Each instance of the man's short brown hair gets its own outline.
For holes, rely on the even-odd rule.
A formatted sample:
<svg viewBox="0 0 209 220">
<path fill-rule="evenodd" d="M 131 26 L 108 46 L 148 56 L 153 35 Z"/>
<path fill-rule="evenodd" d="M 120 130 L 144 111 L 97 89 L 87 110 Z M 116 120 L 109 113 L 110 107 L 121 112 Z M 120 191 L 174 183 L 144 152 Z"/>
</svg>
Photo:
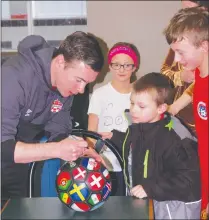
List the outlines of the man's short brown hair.
<svg viewBox="0 0 209 220">
<path fill-rule="evenodd" d="M 52 58 L 54 58 L 59 55 L 61 54 L 65 57 L 64 58 L 67 63 L 71 63 L 73 61 L 81 61 L 85 63 L 87 65 L 91 67 L 91 69 L 97 72 L 101 72 L 104 62 L 104 57 L 102 51 L 102 50 L 96 37 L 89 33 L 86 33 L 81 31 L 77 31 L 67 36 L 61 43 L 58 49 L 55 50 Z"/>
<path fill-rule="evenodd" d="M 189 38 L 193 44 L 194 46 L 199 47 L 203 41 L 209 41 L 208 28 L 208 23 L 209 15 L 208 11 L 203 9 L 203 8 L 198 7 L 195 7 L 191 8 L 187 8 L 179 10 L 170 21 L 169 25 L 165 28 L 164 32 L 163 32 L 165 36 L 168 43 L 169 44 L 170 44 L 177 41 L 181 41 L 185 36 Z"/>
</svg>

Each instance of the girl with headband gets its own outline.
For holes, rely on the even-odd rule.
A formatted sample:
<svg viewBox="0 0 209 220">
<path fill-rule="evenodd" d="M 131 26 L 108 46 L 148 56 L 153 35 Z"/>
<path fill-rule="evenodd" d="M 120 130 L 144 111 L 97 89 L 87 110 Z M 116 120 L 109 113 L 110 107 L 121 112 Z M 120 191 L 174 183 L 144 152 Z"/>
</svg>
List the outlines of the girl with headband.
<svg viewBox="0 0 209 220">
<path fill-rule="evenodd" d="M 110 50 L 108 54 L 108 62 L 110 71 L 112 75 L 112 80 L 105 85 L 95 90 L 92 95 L 89 106 L 88 113 L 89 117 L 88 124 L 88 130 L 99 132 L 109 132 L 115 129 L 124 132 L 128 126 L 128 122 L 124 114 L 125 109 L 130 109 L 130 96 L 132 87 L 131 78 L 134 72 L 138 69 L 139 63 L 139 54 L 136 48 L 132 44 L 126 43 L 116 43 Z M 123 177 L 121 168 L 114 154 L 108 149 L 103 153 L 107 158 L 108 158 L 113 167 L 114 172 L 118 172 L 116 174 L 122 181 Z M 120 195 L 124 189 L 119 187 L 123 184 L 118 184 L 115 195 Z"/>
</svg>

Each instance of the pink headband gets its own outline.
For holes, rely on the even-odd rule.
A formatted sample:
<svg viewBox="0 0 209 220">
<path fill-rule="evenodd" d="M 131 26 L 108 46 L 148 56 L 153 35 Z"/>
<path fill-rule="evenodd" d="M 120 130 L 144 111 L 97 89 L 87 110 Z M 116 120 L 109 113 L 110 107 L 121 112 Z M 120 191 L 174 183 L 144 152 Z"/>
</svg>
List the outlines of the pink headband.
<svg viewBox="0 0 209 220">
<path fill-rule="evenodd" d="M 111 49 L 108 54 L 108 64 L 110 64 L 112 59 L 115 55 L 123 53 L 123 54 L 127 54 L 128 55 L 133 59 L 134 63 L 135 66 L 138 67 L 138 58 L 134 50 L 131 48 L 127 46 L 119 46 L 121 45 L 117 46 Z"/>
</svg>

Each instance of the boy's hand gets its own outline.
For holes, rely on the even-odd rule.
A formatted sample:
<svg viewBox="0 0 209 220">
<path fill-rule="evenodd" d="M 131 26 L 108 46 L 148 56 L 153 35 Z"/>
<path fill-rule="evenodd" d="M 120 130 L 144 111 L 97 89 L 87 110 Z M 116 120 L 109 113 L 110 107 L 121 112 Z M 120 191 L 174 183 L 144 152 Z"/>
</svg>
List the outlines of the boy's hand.
<svg viewBox="0 0 209 220">
<path fill-rule="evenodd" d="M 140 185 L 136 185 L 138 186 L 133 187 L 130 192 L 131 192 L 131 195 L 141 199 L 147 197 L 147 195 L 142 186 Z"/>
<path fill-rule="evenodd" d="M 113 133 L 111 132 L 99 132 L 100 136 L 101 135 L 103 140 L 107 139 L 111 139 L 113 135 Z"/>
<path fill-rule="evenodd" d="M 83 156 L 85 157 L 89 157 L 93 158 L 99 162 L 103 162 L 103 161 L 102 157 L 92 148 L 90 147 L 86 149 L 85 150 Z"/>
<path fill-rule="evenodd" d="M 113 169 L 112 165 L 106 157 L 102 154 L 98 154 L 95 150 L 95 146 L 96 140 L 91 138 L 87 138 L 87 140 L 86 140 L 88 144 L 88 149 L 85 150 L 84 156 L 92 157 L 97 160 L 97 161 L 102 163 L 109 171 L 112 171 Z M 106 149 L 106 146 L 102 147 Z"/>
<path fill-rule="evenodd" d="M 90 147 L 86 149 L 85 150 L 83 156 L 85 157 L 89 157 L 93 158 L 104 165 L 109 171 L 113 170 L 113 168 L 111 164 L 108 160 L 104 160 L 106 159 L 101 155 L 96 152 L 95 149 L 94 149 Z"/>
</svg>

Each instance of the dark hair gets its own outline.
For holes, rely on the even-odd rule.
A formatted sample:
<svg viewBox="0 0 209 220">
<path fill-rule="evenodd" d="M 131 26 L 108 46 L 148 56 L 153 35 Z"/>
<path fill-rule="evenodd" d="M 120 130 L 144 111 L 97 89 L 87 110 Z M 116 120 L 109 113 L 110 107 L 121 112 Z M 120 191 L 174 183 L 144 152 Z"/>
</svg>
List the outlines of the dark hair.
<svg viewBox="0 0 209 220">
<path fill-rule="evenodd" d="M 66 38 L 61 44 L 58 49 L 54 51 L 53 58 L 61 54 L 65 57 L 64 58 L 67 63 L 70 63 L 75 60 L 82 61 L 87 65 L 91 67 L 94 71 L 99 72 L 100 72 L 103 66 L 104 62 L 104 57 L 100 46 L 98 42 L 95 37 L 90 34 L 85 33 L 80 31 L 77 31 L 72 34 L 67 36 Z"/>
<path fill-rule="evenodd" d="M 137 93 L 143 92 L 148 91 L 146 92 L 151 92 L 155 99 L 158 106 L 164 103 L 169 104 L 170 101 L 174 91 L 174 85 L 172 81 L 166 76 L 162 74 L 154 72 L 152 72 L 143 76 L 134 83 L 133 87 L 133 91 Z"/>
<path fill-rule="evenodd" d="M 191 8 L 185 8 L 178 11 L 170 21 L 169 25 L 168 25 L 164 31 L 164 34 L 168 43 L 169 44 L 170 44 L 177 41 L 178 40 L 182 40 L 185 34 L 189 38 L 194 46 L 199 47 L 203 41 L 209 41 L 208 26 L 208 21 L 209 15 L 208 11 L 198 7 L 193 7 Z"/>
</svg>

